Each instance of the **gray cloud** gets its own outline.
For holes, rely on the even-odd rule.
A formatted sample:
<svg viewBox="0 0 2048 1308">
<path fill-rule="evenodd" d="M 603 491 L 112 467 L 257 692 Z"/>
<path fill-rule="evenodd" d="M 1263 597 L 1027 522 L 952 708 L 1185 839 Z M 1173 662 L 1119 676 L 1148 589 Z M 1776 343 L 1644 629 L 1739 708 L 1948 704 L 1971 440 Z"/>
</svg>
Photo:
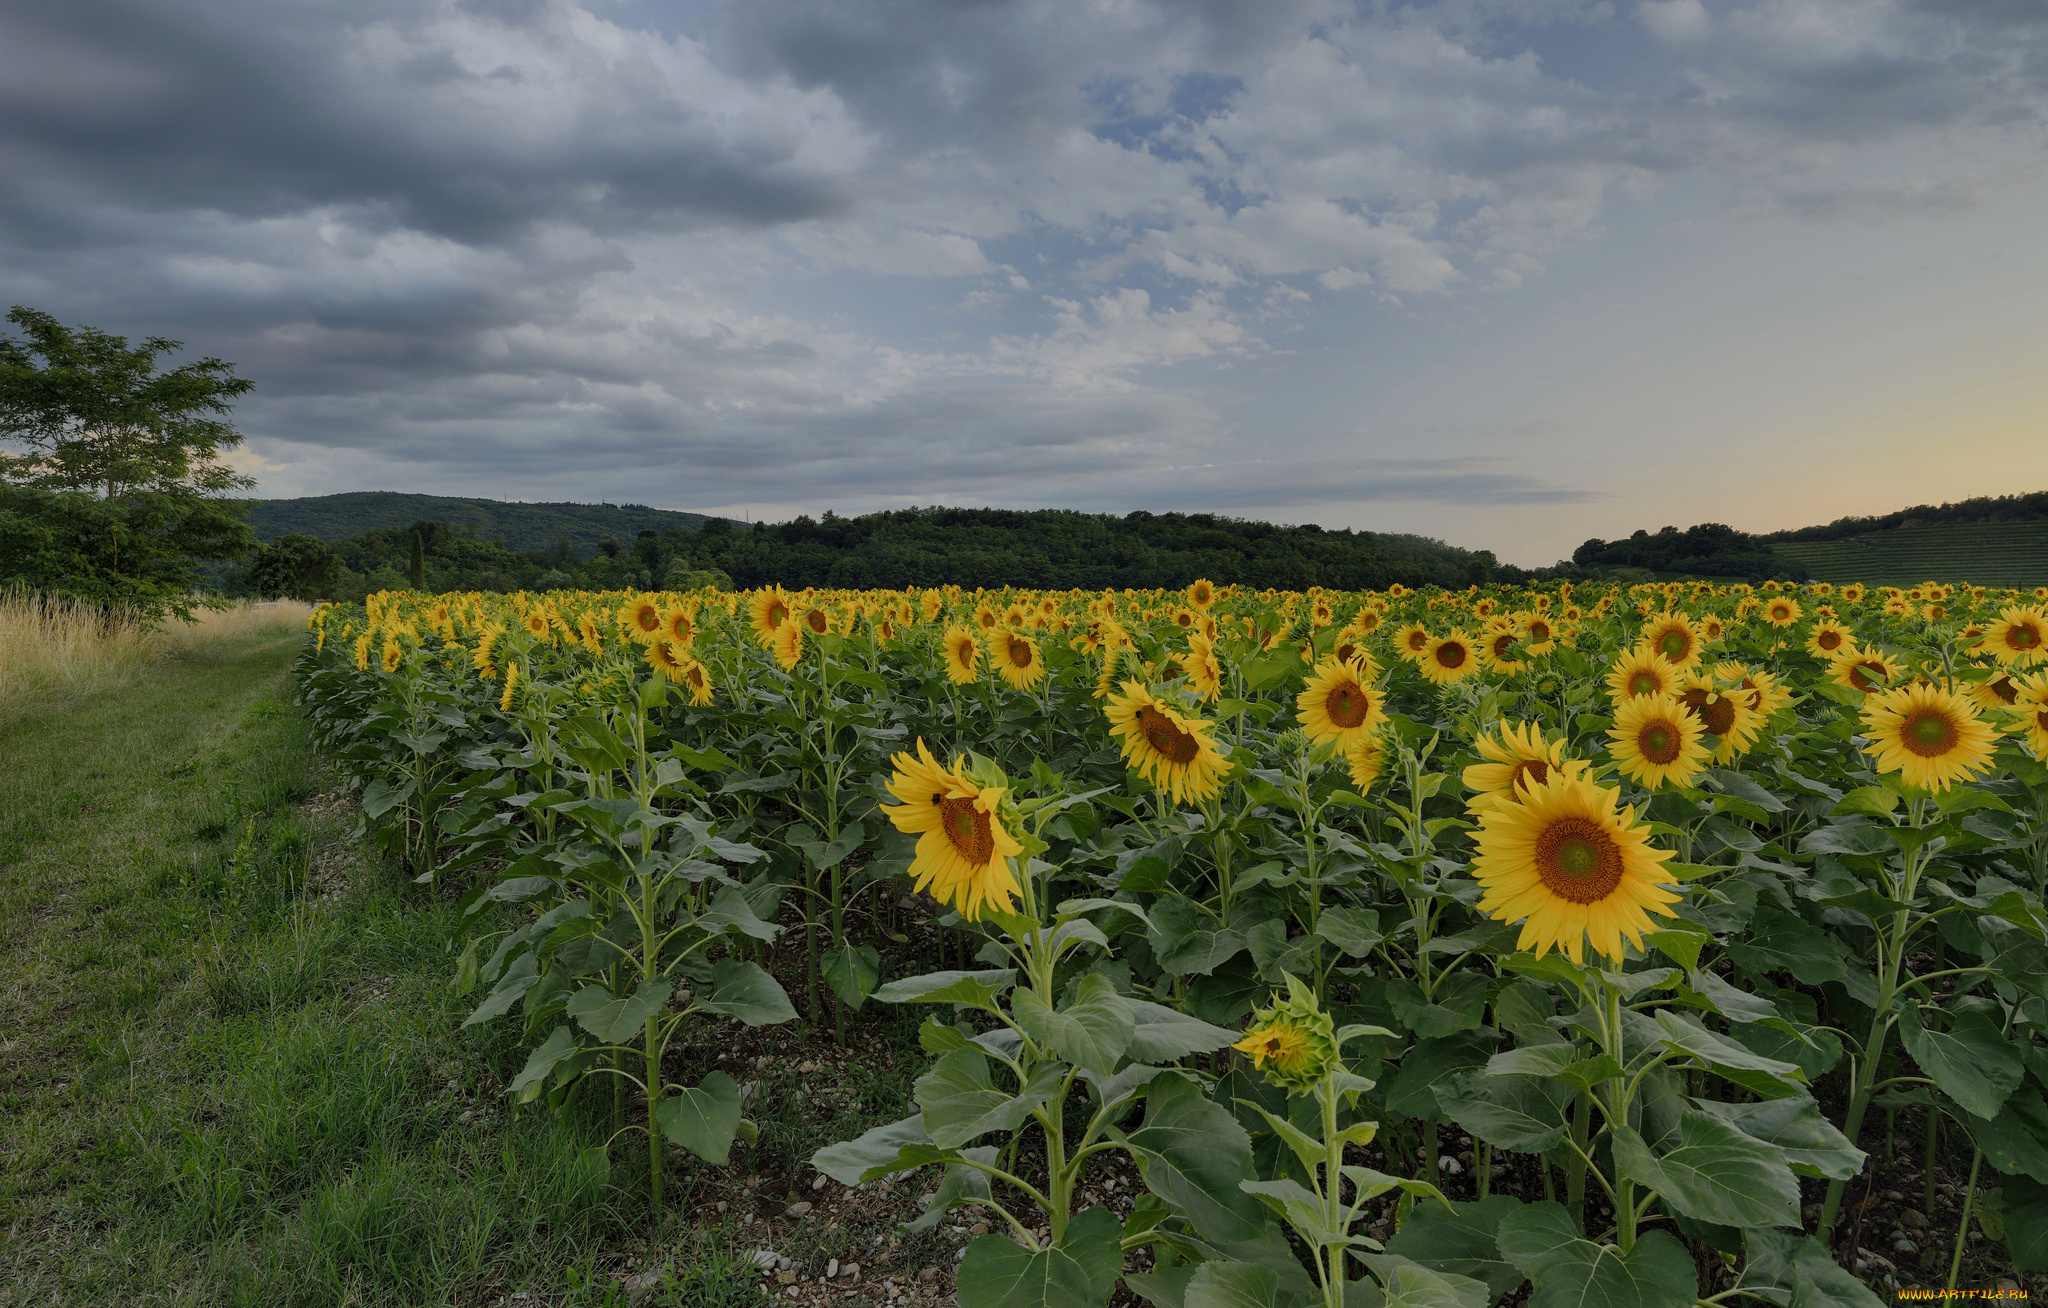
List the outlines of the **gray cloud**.
<svg viewBox="0 0 2048 1308">
<path fill-rule="evenodd" d="M 1717 199 L 1695 221 L 1858 223 L 1964 216 L 2019 180 L 2048 137 L 2048 18 L 2026 0 L 1963 7 L 1903 0 L 1564 0 L 1378 7 L 1331 0 L 1075 5 L 1048 0 L 723 3 L 634 29 L 615 8 L 556 0 L 218 0 L 178 5 L 76 0 L 0 14 L 0 296 L 118 331 L 180 335 L 260 382 L 241 415 L 267 486 L 312 492 L 384 485 L 515 495 L 665 496 L 671 504 L 976 502 L 1233 509 L 1416 503 L 1510 507 L 1583 503 L 1597 494 L 1551 462 L 1394 422 L 1342 439 L 1309 416 L 1252 429 L 1241 415 L 1298 399 L 1260 371 L 1290 354 L 1327 353 L 1318 386 L 1355 391 L 1337 318 L 1397 337 L 1417 304 L 1473 303 L 1526 286 L 1673 178 Z"/>
</svg>

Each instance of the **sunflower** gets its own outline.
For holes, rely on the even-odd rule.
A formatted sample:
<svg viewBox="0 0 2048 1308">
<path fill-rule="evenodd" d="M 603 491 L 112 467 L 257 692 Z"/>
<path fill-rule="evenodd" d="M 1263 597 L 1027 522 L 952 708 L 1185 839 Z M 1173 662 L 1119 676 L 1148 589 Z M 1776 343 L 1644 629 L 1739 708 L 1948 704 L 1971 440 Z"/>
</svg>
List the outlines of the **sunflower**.
<svg viewBox="0 0 2048 1308">
<path fill-rule="evenodd" d="M 603 646 L 598 622 L 592 614 L 587 612 L 579 616 L 577 623 L 578 636 L 585 649 L 594 656 L 602 656 Z"/>
<path fill-rule="evenodd" d="M 1122 752 L 1130 767 L 1179 804 L 1209 799 L 1219 793 L 1221 780 L 1231 767 L 1211 738 L 1212 722 L 1185 716 L 1154 697 L 1143 681 L 1125 680 L 1122 695 L 1111 695 L 1105 708 L 1112 736 L 1122 736 Z"/>
<path fill-rule="evenodd" d="M 1835 682 L 1867 694 L 1896 679 L 1903 668 L 1882 650 L 1867 648 L 1859 650 L 1852 648 L 1840 652 L 1830 661 L 1830 675 Z"/>
<path fill-rule="evenodd" d="M 652 596 L 643 595 L 627 600 L 617 613 L 617 621 L 631 639 L 644 645 L 659 638 L 661 631 L 662 609 Z"/>
<path fill-rule="evenodd" d="M 686 660 L 681 681 L 688 688 L 693 706 L 703 707 L 713 703 L 715 687 L 708 669 L 692 655 L 685 651 L 681 656 Z"/>
<path fill-rule="evenodd" d="M 1481 660 L 1489 670 L 1506 675 L 1516 675 L 1527 669 L 1527 661 L 1518 656 L 1525 651 L 1518 648 L 1522 640 L 1522 631 L 1513 624 L 1503 625 L 1497 622 L 1484 632 L 1480 644 Z"/>
<path fill-rule="evenodd" d="M 1198 635 L 1190 634 L 1188 653 L 1175 655 L 1175 659 L 1181 666 L 1191 687 L 1202 701 L 1214 701 L 1221 693 L 1221 668 L 1210 641 Z"/>
<path fill-rule="evenodd" d="M 1680 678 L 1680 670 L 1647 644 L 1639 644 L 1627 655 L 1615 662 L 1606 679 L 1612 697 L 1617 703 L 1634 697 L 1666 695 L 1676 690 Z"/>
<path fill-rule="evenodd" d="M 2024 684 L 2013 706 L 2026 715 L 2020 731 L 2037 760 L 2048 760 L 2048 676 L 2036 676 Z"/>
<path fill-rule="evenodd" d="M 357 637 L 354 646 L 354 662 L 357 670 L 367 670 L 369 666 L 370 649 L 372 644 L 371 635 L 367 632 L 361 636 Z"/>
<path fill-rule="evenodd" d="M 1520 803 L 1517 787 L 1523 783 L 1541 785 L 1555 772 L 1583 773 L 1588 766 L 1584 761 L 1565 759 L 1567 741 L 1546 742 L 1538 724 L 1525 722 L 1518 727 L 1502 722 L 1498 741 L 1482 731 L 1473 742 L 1485 762 L 1467 767 L 1461 777 L 1467 789 L 1477 792 L 1467 806 L 1476 812 L 1499 803 Z"/>
<path fill-rule="evenodd" d="M 546 613 L 537 610 L 528 614 L 523 621 L 525 628 L 537 641 L 552 642 L 553 630 L 551 620 Z"/>
<path fill-rule="evenodd" d="M 1766 720 L 1792 697 L 1779 683 L 1775 675 L 1767 671 L 1752 670 L 1739 663 L 1724 662 L 1716 665 L 1715 674 L 1720 681 L 1737 683 L 1747 695 L 1750 709 Z"/>
<path fill-rule="evenodd" d="M 973 630 L 965 625 L 956 624 L 947 630 L 942 640 L 945 668 L 949 680 L 956 685 L 966 685 L 975 681 L 981 652 L 979 644 Z"/>
<path fill-rule="evenodd" d="M 1425 677 L 1439 685 L 1451 684 L 1479 670 L 1479 661 L 1474 644 L 1460 628 L 1454 628 L 1448 635 L 1431 640 L 1417 664 Z"/>
<path fill-rule="evenodd" d="M 1843 649 L 1853 647 L 1855 642 L 1851 629 L 1832 619 L 1824 619 L 1815 624 L 1805 645 L 1806 650 L 1818 658 L 1829 659 Z"/>
<path fill-rule="evenodd" d="M 1377 733 L 1359 734 L 1343 751 L 1352 788 L 1360 795 L 1367 793 L 1372 785 L 1383 773 L 1387 757 L 1386 745 Z"/>
<path fill-rule="evenodd" d="M 514 661 L 507 663 L 505 671 L 505 682 L 498 706 L 501 713 L 510 713 L 514 704 L 516 684 L 519 680 L 520 672 L 519 664 Z"/>
<path fill-rule="evenodd" d="M 749 626 L 764 647 L 772 645 L 779 629 L 793 616 L 789 598 L 779 584 L 754 592 L 749 601 Z"/>
<path fill-rule="evenodd" d="M 1346 750 L 1358 736 L 1376 731 L 1386 720 L 1382 693 L 1377 687 L 1365 685 L 1356 666 L 1333 658 L 1320 663 L 1306 681 L 1306 687 L 1297 697 L 1297 720 L 1312 742 L 1333 741 L 1339 751 Z"/>
<path fill-rule="evenodd" d="M 1870 697 L 1862 711 L 1864 734 L 1871 739 L 1864 751 L 1873 755 L 1879 772 L 1899 772 L 1905 784 L 1921 790 L 1945 791 L 1952 782 L 1971 779 L 1972 774 L 1990 769 L 1995 735 L 1975 704 L 1963 696 L 1927 683 L 1915 683 Z"/>
<path fill-rule="evenodd" d="M 644 654 L 645 662 L 668 680 L 680 684 L 683 680 L 686 667 L 695 660 L 684 648 L 664 639 L 653 642 L 646 647 Z"/>
<path fill-rule="evenodd" d="M 1866 596 L 1867 590 L 1861 583 L 1852 583 L 1843 587 L 1840 593 L 1843 600 L 1848 603 L 1861 603 Z"/>
<path fill-rule="evenodd" d="M 1535 656 L 1550 653 L 1556 646 L 1559 630 L 1553 620 L 1542 611 L 1518 615 L 1524 633 L 1525 651 L 1528 655 Z M 1537 596 L 1539 600 L 1547 599 L 1547 596 Z"/>
<path fill-rule="evenodd" d="M 1683 611 L 1660 614 L 1646 625 L 1639 646 L 1649 649 L 1681 671 L 1699 661 L 1702 642 L 1699 630 Z"/>
<path fill-rule="evenodd" d="M 779 666 L 786 672 L 791 671 L 803 659 L 804 647 L 803 625 L 792 618 L 775 630 L 770 639 L 770 650 Z"/>
<path fill-rule="evenodd" d="M 1233 1048 L 1247 1055 L 1270 1083 L 1300 1096 L 1312 1093 L 1327 1074 L 1342 1068 L 1332 1018 L 1315 999 L 1314 991 L 1291 973 L 1286 974 L 1288 997 L 1253 1013 L 1253 1026 Z"/>
<path fill-rule="evenodd" d="M 381 651 L 381 663 L 384 673 L 395 673 L 403 660 L 404 649 L 397 640 L 387 637 Z"/>
<path fill-rule="evenodd" d="M 1678 785 L 1688 785 L 1705 766 L 1709 756 L 1700 738 L 1705 727 L 1673 697 L 1642 695 L 1620 702 L 1610 731 L 1610 752 L 1619 770 L 1649 789 L 1657 789 L 1668 781 Z"/>
<path fill-rule="evenodd" d="M 898 830 L 919 836 L 910 870 L 916 891 L 929 890 L 933 897 L 955 908 L 966 921 L 978 921 L 987 909 L 1010 913 L 1020 888 L 1008 861 L 1022 854 L 1022 845 L 1005 826 L 998 811 L 1006 788 L 978 786 L 961 772 L 959 759 L 951 769 L 941 767 L 920 737 L 916 756 L 901 751 L 891 759 L 895 769 L 887 787 L 900 804 L 882 808 Z"/>
<path fill-rule="evenodd" d="M 1640 949 L 1642 932 L 1653 927 L 1649 914 L 1676 917 L 1669 905 L 1681 899 L 1659 865 L 1673 853 L 1648 846 L 1649 828 L 1636 822 L 1633 807 L 1617 808 L 1618 791 L 1558 772 L 1539 784 L 1526 780 L 1519 786 L 1520 803 L 1493 806 L 1481 812 L 1472 874 L 1485 891 L 1478 907 L 1500 921 L 1524 921 L 1516 948 L 1542 956 L 1555 946 L 1575 963 L 1583 961 L 1583 944 L 1614 964 L 1623 960 L 1623 937 Z"/>
<path fill-rule="evenodd" d="M 691 612 L 679 603 L 664 610 L 661 617 L 660 630 L 661 638 L 668 643 L 684 648 L 690 647 L 694 642 L 696 635 L 696 626 Z"/>
<path fill-rule="evenodd" d="M 1798 621 L 1803 613 L 1802 607 L 1794 600 L 1786 595 L 1770 599 L 1764 606 L 1763 611 L 1765 618 L 1771 625 L 1782 629 L 1790 627 Z"/>
<path fill-rule="evenodd" d="M 2002 665 L 2024 667 L 2048 658 L 2048 614 L 2032 606 L 2004 608 L 1999 619 L 1988 626 L 1982 647 Z"/>
<path fill-rule="evenodd" d="M 1695 674 L 1688 677 L 1676 696 L 1687 712 L 1700 722 L 1706 734 L 1716 737 L 1720 742 L 1712 757 L 1714 762 L 1724 766 L 1750 749 L 1764 722 L 1753 706 L 1752 691 L 1722 688 L 1713 678 Z"/>
<path fill-rule="evenodd" d="M 1698 629 L 1702 640 L 1707 643 L 1717 643 L 1725 636 L 1725 629 L 1722 619 L 1714 614 L 1706 614 L 1698 621 Z"/>
<path fill-rule="evenodd" d="M 991 663 L 1006 684 L 1020 691 L 1032 691 L 1044 678 L 1047 670 L 1038 643 L 1019 631 L 995 632 L 988 641 L 988 650 Z"/>
<path fill-rule="evenodd" d="M 1418 663 L 1428 650 L 1431 638 L 1426 628 L 1420 622 L 1413 622 L 1399 629 L 1394 638 L 1395 649 L 1405 658 Z"/>
<path fill-rule="evenodd" d="M 2016 672 L 2001 669 L 1985 680 L 1968 686 L 1967 693 L 1982 709 L 1995 710 L 2013 707 L 2017 704 L 2026 684 Z"/>
<path fill-rule="evenodd" d="M 1195 609 L 1205 611 L 1214 603 L 1216 596 L 1214 585 L 1206 579 L 1198 578 L 1187 587 L 1184 593 L 1185 601 Z"/>
</svg>

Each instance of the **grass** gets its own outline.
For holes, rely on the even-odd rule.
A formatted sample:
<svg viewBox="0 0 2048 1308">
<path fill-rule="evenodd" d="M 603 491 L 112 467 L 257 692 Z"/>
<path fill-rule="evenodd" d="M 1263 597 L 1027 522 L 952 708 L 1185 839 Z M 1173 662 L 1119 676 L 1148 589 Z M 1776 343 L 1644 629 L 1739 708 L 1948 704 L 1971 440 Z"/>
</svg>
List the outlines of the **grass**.
<svg viewBox="0 0 2048 1308">
<path fill-rule="evenodd" d="M 171 658 L 188 657 L 238 642 L 253 633 L 303 623 L 311 607 L 294 602 L 258 605 L 245 601 L 224 609 L 200 610 L 190 624 L 174 619 L 153 629 L 126 613 L 108 614 L 91 605 L 59 597 L 49 599 L 19 588 L 0 591 L 0 726 L 37 712 L 68 706 L 84 696 L 123 683 Z"/>
<path fill-rule="evenodd" d="M 1930 579 L 2026 589 L 2048 583 L 2048 522 L 1931 524 L 1885 530 L 1837 541 L 1777 541 L 1772 550 L 1805 566 L 1817 580 L 1912 587 Z"/>
<path fill-rule="evenodd" d="M 244 619 L 96 682 L 68 703 L 0 723 L 0 945 L 9 961 L 0 991 L 0 1305 L 474 1305 L 588 1308 L 627 1302 L 625 1278 L 637 1274 L 633 1304 L 711 1308 L 764 1301 L 751 1253 L 769 1242 L 809 1278 L 835 1258 L 861 1258 L 899 1275 L 951 1264 L 952 1245 L 934 1233 L 898 1239 L 895 1224 L 915 1214 L 914 1189 L 827 1223 L 781 1220 L 787 1203 L 814 1195 L 805 1161 L 817 1146 L 909 1113 L 918 1013 L 868 1009 L 861 1034 L 907 1056 L 836 1050 L 798 1027 L 762 1028 L 741 1044 L 693 1046 L 686 1056 L 709 1067 L 720 1056 L 757 1087 L 749 1105 L 761 1139 L 721 1170 L 672 1154 L 670 1223 L 649 1224 L 630 1139 L 605 1164 L 609 1095 L 561 1114 L 507 1111 L 502 1084 L 524 1059 L 512 1023 L 461 1030 L 470 1005 L 446 985 L 464 936 L 455 908 L 397 873 L 356 836 L 358 811 L 325 771 L 288 696 L 298 628 Z"/>
<path fill-rule="evenodd" d="M 427 1304 L 493 1302 L 511 1287 L 557 1282 L 590 1242 L 618 1235 L 627 1220 L 607 1186 L 594 1122 L 534 1113 L 507 1120 L 494 1071 L 509 1051 L 454 1033 L 462 1012 L 445 987 L 456 927 L 450 911 L 352 850 L 353 810 L 311 800 L 320 774 L 306 731 L 286 700 L 296 633 L 253 627 L 202 643 L 73 705 L 0 727 L 0 937 L 10 961 L 0 1005 L 0 1304 Z"/>
</svg>

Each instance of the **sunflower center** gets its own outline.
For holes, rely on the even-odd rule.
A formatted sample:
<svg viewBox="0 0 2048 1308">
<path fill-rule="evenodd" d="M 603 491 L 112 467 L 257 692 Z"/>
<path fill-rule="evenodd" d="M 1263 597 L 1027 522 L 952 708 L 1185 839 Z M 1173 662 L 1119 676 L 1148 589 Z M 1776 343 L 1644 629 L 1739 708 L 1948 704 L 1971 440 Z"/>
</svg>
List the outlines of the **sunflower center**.
<svg viewBox="0 0 2048 1308">
<path fill-rule="evenodd" d="M 1839 632 L 1824 629 L 1816 635 L 1815 640 L 1817 645 L 1824 649 L 1832 650 L 1838 648 L 1841 643 L 1841 637 Z"/>
<path fill-rule="evenodd" d="M 1326 698 L 1325 711 L 1336 726 L 1347 730 L 1356 728 L 1364 722 L 1370 710 L 1370 701 L 1361 688 L 1347 684 L 1335 688 Z"/>
<path fill-rule="evenodd" d="M 1520 637 L 1510 634 L 1504 634 L 1493 639 L 1492 652 L 1495 658 L 1505 658 L 1517 642 Z"/>
<path fill-rule="evenodd" d="M 1623 871 L 1621 852 L 1606 832 L 1594 823 L 1582 818 L 1570 817 L 1554 821 L 1536 840 L 1535 863 L 1539 878 L 1551 892 L 1576 904 L 1598 903 L 1608 897 L 1619 884 Z"/>
<path fill-rule="evenodd" d="M 1639 734 L 1637 745 L 1646 760 L 1657 765 L 1667 765 L 1677 760 L 1681 751 L 1681 736 L 1669 723 L 1653 722 L 1646 725 Z"/>
<path fill-rule="evenodd" d="M 1853 687 L 1860 692 L 1869 693 L 1877 683 L 1863 675 L 1865 669 L 1878 674 L 1883 671 L 1882 666 L 1874 663 L 1864 663 L 1851 666 L 1849 677 Z"/>
<path fill-rule="evenodd" d="M 1690 648 L 1690 638 L 1687 633 L 1674 629 L 1663 634 L 1658 641 L 1656 647 L 1665 657 L 1675 660 L 1683 656 Z"/>
<path fill-rule="evenodd" d="M 1633 674 L 1627 684 L 1631 695 L 1654 695 L 1660 693 L 1663 688 L 1661 678 L 1654 673 L 1647 670 L 1642 670 Z"/>
<path fill-rule="evenodd" d="M 644 632 L 651 633 L 660 629 L 660 615 L 651 609 L 643 609 L 636 615 L 637 623 Z"/>
<path fill-rule="evenodd" d="M 1425 632 L 1415 632 L 1408 637 L 1408 644 L 1411 650 L 1420 651 L 1426 647 L 1428 638 Z"/>
<path fill-rule="evenodd" d="M 1548 765 L 1546 761 L 1525 759 L 1515 762 L 1508 779 L 1507 792 L 1510 796 L 1515 796 L 1519 786 L 1526 777 L 1531 786 L 1540 786 L 1546 783 L 1549 775 Z"/>
<path fill-rule="evenodd" d="M 973 798 L 947 797 L 940 801 L 942 826 L 950 842 L 970 864 L 985 865 L 991 861 L 995 848 L 989 815 L 977 808 Z"/>
<path fill-rule="evenodd" d="M 1686 691 L 1682 698 L 1689 711 L 1701 721 L 1706 731 L 1717 736 L 1726 736 L 1734 724 L 1736 711 L 1733 701 L 1725 695 L 1715 696 L 1705 689 L 1693 689 Z"/>
<path fill-rule="evenodd" d="M 1183 731 L 1157 709 L 1148 705 L 1138 708 L 1136 715 L 1140 730 L 1152 748 L 1173 763 L 1184 764 L 1192 762 L 1200 752 L 1199 739 L 1192 733 Z"/>
<path fill-rule="evenodd" d="M 1461 667 L 1467 658 L 1467 651 L 1463 646 L 1455 642 L 1447 642 L 1439 648 L 1436 657 L 1439 664 L 1447 668 Z"/>
<path fill-rule="evenodd" d="M 1008 644 L 1008 655 L 1013 666 L 1022 669 L 1031 668 L 1033 661 L 1032 647 L 1025 641 L 1013 639 Z"/>
<path fill-rule="evenodd" d="M 2007 642 L 2010 647 L 2022 650 L 2029 650 L 2039 647 L 2043 642 L 2043 634 L 2039 629 L 2029 625 L 2017 625 L 2008 632 Z"/>
<path fill-rule="evenodd" d="M 1911 751 L 1923 757 L 1939 757 L 1951 751 L 1959 741 L 1960 731 L 1948 715 L 1935 708 L 1925 708 L 1912 713 L 1902 725 L 1900 736 L 1902 744 Z"/>
<path fill-rule="evenodd" d="M 779 627 L 790 615 L 790 610 L 778 601 L 770 605 L 766 611 L 765 616 L 768 623 L 771 627 Z"/>
<path fill-rule="evenodd" d="M 1339 662 L 1349 663 L 1357 651 L 1356 645 L 1348 641 L 1339 644 L 1334 653 Z"/>
<path fill-rule="evenodd" d="M 805 614 L 805 622 L 814 633 L 822 634 L 828 630 L 829 624 L 829 619 L 823 610 L 815 608 Z"/>
<path fill-rule="evenodd" d="M 2008 676 L 2000 676 L 1988 684 L 1990 689 L 2004 704 L 2013 704 L 2017 698 L 2017 688 Z"/>
</svg>

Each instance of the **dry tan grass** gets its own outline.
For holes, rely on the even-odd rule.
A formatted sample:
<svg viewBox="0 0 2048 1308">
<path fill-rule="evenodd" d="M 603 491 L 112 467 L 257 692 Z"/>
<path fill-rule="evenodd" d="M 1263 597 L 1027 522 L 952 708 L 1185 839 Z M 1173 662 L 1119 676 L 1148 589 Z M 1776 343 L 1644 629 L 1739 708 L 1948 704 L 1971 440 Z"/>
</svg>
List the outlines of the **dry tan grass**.
<svg viewBox="0 0 2048 1308">
<path fill-rule="evenodd" d="M 255 604 L 245 600 L 222 610 L 201 610 L 190 624 L 173 618 L 151 630 L 131 617 L 106 615 L 93 606 L 62 598 L 48 599 L 18 588 L 0 592 L 0 725 L 122 681 L 163 660 L 200 655 L 280 626 L 304 625 L 311 607 L 297 602 Z"/>
</svg>

